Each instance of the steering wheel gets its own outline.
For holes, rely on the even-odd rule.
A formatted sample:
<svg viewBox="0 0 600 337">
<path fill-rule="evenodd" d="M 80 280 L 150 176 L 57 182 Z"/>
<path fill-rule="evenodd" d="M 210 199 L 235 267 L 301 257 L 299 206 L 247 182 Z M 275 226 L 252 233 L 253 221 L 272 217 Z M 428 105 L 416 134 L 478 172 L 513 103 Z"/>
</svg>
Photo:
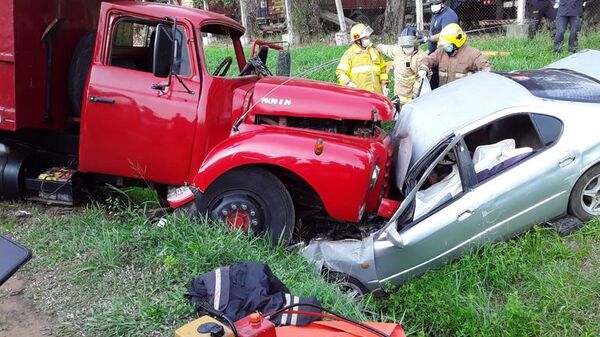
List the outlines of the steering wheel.
<svg viewBox="0 0 600 337">
<path fill-rule="evenodd" d="M 225 76 L 227 73 L 233 61 L 232 57 L 226 57 L 213 72 L 212 75 L 215 76 Z"/>
<path fill-rule="evenodd" d="M 255 70 L 260 75 L 263 77 L 270 76 L 274 76 L 264 63 L 259 57 L 253 57 L 248 60 L 246 64 L 240 73 L 239 76 L 244 76 L 252 74 Z"/>
</svg>

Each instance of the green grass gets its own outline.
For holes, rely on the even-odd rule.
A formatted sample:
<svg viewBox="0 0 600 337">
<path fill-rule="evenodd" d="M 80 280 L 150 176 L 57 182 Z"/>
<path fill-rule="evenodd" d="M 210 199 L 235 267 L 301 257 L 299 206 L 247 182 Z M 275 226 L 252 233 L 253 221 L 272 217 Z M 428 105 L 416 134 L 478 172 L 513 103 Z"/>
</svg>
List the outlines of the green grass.
<svg viewBox="0 0 600 337">
<path fill-rule="evenodd" d="M 194 318 L 193 308 L 183 297 L 192 278 L 217 267 L 239 261 L 265 262 L 299 296 L 316 295 L 329 308 L 359 319 L 387 320 L 401 322 L 409 334 L 439 336 L 599 336 L 600 330 L 600 221 L 594 221 L 577 233 L 562 239 L 551 229 L 539 227 L 513 240 L 488 246 L 438 270 L 431 272 L 393 291 L 388 299 L 376 300 L 369 298 L 363 303 L 352 303 L 314 273 L 314 267 L 301 257 L 270 246 L 266 241 L 229 232 L 222 227 L 203 221 L 194 222 L 173 218 L 163 227 L 147 215 L 152 203 L 144 202 L 155 195 L 142 190 L 131 190 L 117 202 L 113 197 L 101 206 L 91 205 L 83 209 L 69 210 L 9 204 L 0 204 L 0 233 L 8 233 L 33 249 L 34 257 L 23 272 L 33 279 L 26 292 L 42 310 L 53 317 L 55 334 L 62 336 L 169 336 L 180 325 Z M 549 36 L 541 34 L 533 40 L 489 39 L 473 39 L 472 44 L 485 50 L 510 51 L 511 56 L 492 58 L 492 62 L 498 70 L 529 69 L 543 66 L 560 57 L 552 54 Z M 307 46 L 293 51 L 293 73 L 297 74 L 340 57 L 345 47 Z M 305 76 L 314 79 L 334 81 L 335 62 Z M 581 48 L 600 48 L 600 32 L 581 37 Z M 218 47 L 209 47 L 215 66 L 228 52 Z M 33 216 L 24 219 L 13 214 L 20 207 L 32 208 Z"/>
<path fill-rule="evenodd" d="M 334 287 L 315 275 L 315 267 L 299 255 L 287 253 L 284 249 L 270 247 L 267 241 L 228 231 L 223 226 L 205 221 L 193 221 L 173 218 L 163 227 L 157 225 L 157 219 L 150 219 L 142 207 L 123 207 L 114 201 L 107 206 L 91 206 L 75 212 L 57 216 L 51 208 L 49 212 L 36 207 L 27 224 L 17 222 L 12 215 L 16 208 L 12 205 L 2 204 L 0 232 L 8 232 L 33 250 L 34 258 L 25 270 L 33 275 L 54 275 L 49 279 L 41 276 L 32 286 L 31 292 L 53 316 L 60 318 L 58 328 L 54 332 L 58 335 L 77 335 L 84 330 L 88 336 L 170 336 L 176 327 L 194 318 L 194 309 L 183 296 L 193 278 L 218 267 L 240 261 L 255 261 L 268 264 L 296 294 L 303 296 L 316 295 L 330 307 L 356 317 L 364 315 L 349 300 L 339 294 Z"/>
<path fill-rule="evenodd" d="M 509 52 L 511 56 L 496 56 L 488 58 L 496 71 L 526 70 L 540 68 L 568 55 L 567 49 L 565 44 L 562 54 L 556 55 L 552 52 L 553 46 L 549 31 L 542 30 L 532 40 L 483 36 L 471 36 L 467 43 L 484 51 L 492 51 Z M 342 55 L 348 47 L 344 46 L 325 46 L 316 44 L 292 49 L 292 75 L 305 78 L 336 83 L 335 70 Z M 206 46 L 208 67 L 210 71 L 214 70 L 223 59 L 228 56 L 234 56 L 233 49 L 219 46 Z M 600 32 L 591 32 L 587 34 L 580 34 L 579 43 L 579 49 L 600 49 Z M 270 55 L 268 65 L 273 72 L 276 68 L 274 55 Z M 232 66 L 227 76 L 234 76 L 238 73 L 237 67 Z M 389 41 L 374 41 L 374 43 L 394 43 Z M 249 54 L 248 48 L 245 55 Z"/>
</svg>

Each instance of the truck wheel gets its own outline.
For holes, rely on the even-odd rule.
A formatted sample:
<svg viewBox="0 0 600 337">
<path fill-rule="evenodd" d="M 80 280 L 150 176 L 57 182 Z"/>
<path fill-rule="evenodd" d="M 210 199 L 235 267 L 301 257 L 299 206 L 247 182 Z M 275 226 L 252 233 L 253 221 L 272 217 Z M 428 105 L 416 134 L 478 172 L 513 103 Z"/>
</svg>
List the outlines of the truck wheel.
<svg viewBox="0 0 600 337">
<path fill-rule="evenodd" d="M 81 114 L 83 95 L 85 83 L 90 66 L 92 57 L 94 50 L 94 46 L 96 38 L 96 32 L 88 32 L 81 38 L 74 51 L 69 69 L 68 78 L 68 97 L 71 110 L 72 116 L 79 117 Z"/>
<path fill-rule="evenodd" d="M 197 204 L 198 212 L 202 214 L 208 213 L 214 219 L 224 220 L 228 226 L 245 231 L 262 234 L 267 233 L 273 243 L 287 243 L 290 239 L 294 228 L 295 218 L 293 203 L 289 193 L 281 181 L 271 173 L 261 168 L 254 167 L 236 169 L 226 173 L 210 186 Z"/>
<path fill-rule="evenodd" d="M 582 222 L 587 222 L 600 215 L 600 165 L 597 165 L 586 172 L 581 176 L 575 185 L 571 193 L 568 207 L 569 213 L 580 219 Z"/>
</svg>

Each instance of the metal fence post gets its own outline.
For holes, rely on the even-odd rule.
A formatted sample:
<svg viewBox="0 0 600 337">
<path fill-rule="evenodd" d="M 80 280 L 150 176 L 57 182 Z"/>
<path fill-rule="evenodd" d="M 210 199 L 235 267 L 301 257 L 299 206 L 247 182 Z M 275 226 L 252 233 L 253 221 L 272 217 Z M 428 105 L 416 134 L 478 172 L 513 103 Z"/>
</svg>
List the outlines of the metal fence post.
<svg viewBox="0 0 600 337">
<path fill-rule="evenodd" d="M 343 9 L 342 0 L 335 0 L 336 9 L 340 28 L 340 31 L 335 34 L 336 45 L 346 45 L 350 43 L 350 39 L 347 32 L 348 30 Z"/>
<path fill-rule="evenodd" d="M 523 25 L 525 22 L 525 11 L 526 1 L 524 0 L 517 0 L 517 16 L 516 23 L 519 25 Z"/>
<path fill-rule="evenodd" d="M 423 0 L 416 0 L 416 20 L 417 30 L 419 31 L 423 31 L 424 29 L 424 25 L 423 4 Z"/>
<path fill-rule="evenodd" d="M 240 9 L 242 25 L 246 28 L 246 32 L 241 38 L 241 42 L 244 46 L 249 44 L 248 32 L 247 27 L 248 22 L 247 19 L 247 12 L 245 4 L 245 0 L 241 0 L 239 1 L 240 5 Z"/>
<path fill-rule="evenodd" d="M 294 44 L 299 43 L 299 37 L 296 36 L 294 31 L 292 13 L 291 4 L 292 6 L 292 0 L 285 0 L 285 10 L 287 29 L 287 34 L 284 34 L 282 40 L 287 41 L 291 44 Z"/>
</svg>

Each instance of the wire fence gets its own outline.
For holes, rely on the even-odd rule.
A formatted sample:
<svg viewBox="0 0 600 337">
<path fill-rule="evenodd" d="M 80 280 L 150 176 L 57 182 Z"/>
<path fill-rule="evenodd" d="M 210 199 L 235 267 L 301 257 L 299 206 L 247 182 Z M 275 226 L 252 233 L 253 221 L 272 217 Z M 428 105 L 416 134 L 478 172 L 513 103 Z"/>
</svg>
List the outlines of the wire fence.
<svg viewBox="0 0 600 337">
<path fill-rule="evenodd" d="M 457 13 L 463 29 L 484 33 L 489 32 L 499 32 L 493 27 L 502 28 L 516 22 L 519 0 L 445 0 L 447 5 Z M 347 19 L 346 23 L 350 25 L 357 22 L 368 24 L 378 33 L 384 33 L 385 11 L 388 0 L 341 0 L 344 15 Z M 263 34 L 283 33 L 287 30 L 284 4 L 284 0 L 257 0 L 257 19 L 259 27 Z M 557 10 L 554 7 L 556 0 L 525 0 L 525 22 L 530 24 L 530 33 L 535 33 L 545 26 L 553 29 Z M 320 2 L 320 20 L 326 32 L 330 33 L 339 30 L 339 24 L 335 0 L 310 0 Z M 211 10 L 224 14 L 239 20 L 239 0 L 190 0 L 200 8 L 202 3 L 208 3 Z M 582 19 L 583 30 L 600 29 L 600 0 L 587 0 Z M 397 11 L 404 14 L 404 26 L 417 26 L 417 15 L 416 0 L 399 1 Z M 432 16 L 428 0 L 423 0 L 423 26 L 427 30 Z M 168 1 L 166 0 L 152 0 L 156 1 Z"/>
<path fill-rule="evenodd" d="M 465 30 L 494 31 L 481 28 L 500 27 L 515 23 L 517 16 L 518 0 L 447 0 L 446 5 L 453 9 L 457 14 L 461 24 Z M 364 1 L 354 0 L 352 1 L 344 1 L 344 15 L 351 20 L 368 24 L 377 32 L 382 32 L 386 1 Z M 555 0 L 526 0 L 525 20 L 533 26 L 532 31 L 538 30 L 542 24 L 552 27 L 556 16 Z M 584 8 L 583 27 L 596 28 L 600 27 L 600 0 L 588 0 Z M 417 26 L 416 9 L 415 0 L 406 0 L 404 11 L 404 26 Z M 424 1 L 423 10 L 424 28 L 428 28 L 432 15 L 429 4 Z M 335 10 L 330 1 L 325 1 L 321 8 L 326 11 Z M 365 6 L 366 2 L 370 5 Z"/>
</svg>

